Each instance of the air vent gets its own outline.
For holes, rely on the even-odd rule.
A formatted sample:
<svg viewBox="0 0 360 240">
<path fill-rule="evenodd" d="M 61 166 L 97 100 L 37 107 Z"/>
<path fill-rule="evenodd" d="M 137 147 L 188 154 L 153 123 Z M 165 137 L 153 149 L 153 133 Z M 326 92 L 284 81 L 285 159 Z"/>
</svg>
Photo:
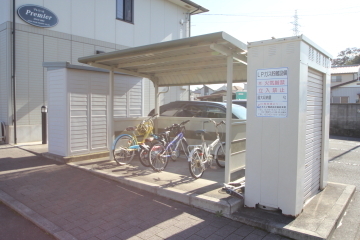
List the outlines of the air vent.
<svg viewBox="0 0 360 240">
<path fill-rule="evenodd" d="M 259 55 L 259 49 L 257 48 L 253 48 L 252 55 L 252 57 L 258 57 Z"/>
<path fill-rule="evenodd" d="M 273 56 L 277 54 L 276 53 L 277 47 L 275 46 L 269 46 L 268 52 L 269 56 Z"/>
<path fill-rule="evenodd" d="M 289 43 L 288 45 L 287 43 L 286 52 L 288 54 L 293 54 L 295 50 L 295 44 L 293 43 Z"/>
</svg>

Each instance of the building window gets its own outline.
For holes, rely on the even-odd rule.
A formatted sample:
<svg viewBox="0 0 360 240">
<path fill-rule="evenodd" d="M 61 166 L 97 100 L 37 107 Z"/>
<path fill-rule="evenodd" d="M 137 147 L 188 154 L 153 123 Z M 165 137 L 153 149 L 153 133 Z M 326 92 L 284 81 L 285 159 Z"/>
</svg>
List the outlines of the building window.
<svg viewBox="0 0 360 240">
<path fill-rule="evenodd" d="M 341 97 L 335 96 L 337 97 L 332 97 L 332 103 L 349 103 L 349 97 Z"/>
<path fill-rule="evenodd" d="M 331 76 L 331 82 L 341 82 L 342 80 L 342 79 L 341 75 L 337 75 L 335 76 Z"/>
<path fill-rule="evenodd" d="M 120 20 L 122 20 L 126 22 L 133 23 L 133 0 L 116 0 L 116 18 Z"/>
</svg>

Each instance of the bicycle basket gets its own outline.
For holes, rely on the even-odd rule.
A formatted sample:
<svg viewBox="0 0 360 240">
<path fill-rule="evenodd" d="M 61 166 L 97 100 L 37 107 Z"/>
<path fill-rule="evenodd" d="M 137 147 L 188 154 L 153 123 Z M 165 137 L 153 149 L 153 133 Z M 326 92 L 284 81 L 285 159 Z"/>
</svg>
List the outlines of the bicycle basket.
<svg viewBox="0 0 360 240">
<path fill-rule="evenodd" d="M 148 122 L 144 122 L 146 123 L 140 123 L 137 127 L 137 134 L 140 135 L 146 135 L 144 134 L 148 133 L 152 132 L 153 128 L 152 124 Z"/>
</svg>

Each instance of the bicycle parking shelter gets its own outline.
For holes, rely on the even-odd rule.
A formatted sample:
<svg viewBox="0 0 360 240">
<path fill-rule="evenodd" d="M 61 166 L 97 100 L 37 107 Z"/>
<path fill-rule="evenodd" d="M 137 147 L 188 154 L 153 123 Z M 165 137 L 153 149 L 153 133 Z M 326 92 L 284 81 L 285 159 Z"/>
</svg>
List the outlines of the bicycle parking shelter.
<svg viewBox="0 0 360 240">
<path fill-rule="evenodd" d="M 149 79 L 153 82 L 155 89 L 155 113 L 159 113 L 159 87 L 174 86 L 227 83 L 226 138 L 226 154 L 225 165 L 225 183 L 230 181 L 230 175 L 240 167 L 245 167 L 245 148 L 246 150 L 246 191 L 244 205 L 248 207 L 260 207 L 266 209 L 279 209 L 286 215 L 297 216 L 301 213 L 304 206 L 310 199 L 327 186 L 329 125 L 330 73 L 331 55 L 303 35 L 285 38 L 266 40 L 245 44 L 224 32 L 210 34 L 126 49 L 108 53 L 79 58 L 79 62 L 95 67 L 109 70 L 109 102 L 106 115 L 113 116 L 114 86 L 114 72 L 118 72 Z M 232 128 L 239 127 L 231 118 L 232 83 L 248 82 L 248 99 L 246 128 L 243 134 Z M 114 119 L 108 116 L 108 149 L 110 149 L 114 138 Z"/>
<path fill-rule="evenodd" d="M 247 45 L 224 32 L 218 32 L 209 34 L 176 40 L 131 48 L 117 51 L 79 58 L 79 62 L 95 67 L 109 70 L 110 101 L 108 105 L 108 115 L 113 117 L 114 89 L 114 72 L 119 72 L 148 79 L 153 82 L 155 89 L 155 113 L 159 113 L 159 87 L 192 85 L 199 84 L 212 84 L 227 83 L 226 134 L 226 142 L 230 142 L 233 144 L 227 144 L 225 151 L 233 154 L 226 154 L 225 177 L 224 182 L 229 182 L 231 173 L 244 166 L 245 162 L 245 137 L 241 135 L 241 140 L 237 134 L 232 134 L 232 104 L 232 83 L 237 83 L 246 82 L 247 78 L 247 59 L 246 55 Z M 112 118 L 108 118 L 108 148 L 110 149 L 114 139 L 114 123 Z M 232 145 L 240 145 L 241 151 L 231 151 Z M 241 161 L 237 161 L 237 165 L 229 163 L 232 158 L 235 161 L 241 154 Z M 112 152 L 110 151 L 110 158 L 112 158 Z"/>
</svg>

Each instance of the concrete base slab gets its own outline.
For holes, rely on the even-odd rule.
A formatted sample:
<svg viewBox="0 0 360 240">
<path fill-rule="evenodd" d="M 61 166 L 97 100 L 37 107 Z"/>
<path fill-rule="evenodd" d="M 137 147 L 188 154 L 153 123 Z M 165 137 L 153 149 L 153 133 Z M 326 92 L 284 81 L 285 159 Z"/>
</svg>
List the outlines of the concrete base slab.
<svg viewBox="0 0 360 240">
<path fill-rule="evenodd" d="M 243 206 L 243 199 L 233 198 L 221 190 L 222 186 L 221 181 L 219 182 L 209 179 L 193 179 L 190 175 L 187 165 L 186 159 L 181 158 L 174 162 L 170 162 L 165 171 L 159 173 L 154 171 L 150 168 L 144 167 L 140 164 L 138 160 L 133 160 L 132 165 L 119 166 L 114 161 L 110 161 L 106 158 L 101 159 L 96 159 L 85 161 L 68 163 L 68 165 L 88 171 L 102 177 L 106 178 L 143 190 L 189 205 L 211 212 L 221 214 L 228 217 L 233 213 Z M 223 172 L 223 169 L 210 169 L 216 172 Z M 209 171 L 210 175 L 214 175 L 215 173 Z"/>
<path fill-rule="evenodd" d="M 88 154 L 80 155 L 65 157 L 47 152 L 41 154 L 44 156 L 44 157 L 55 160 L 59 162 L 66 163 L 80 161 L 95 159 L 101 158 L 105 157 L 109 155 L 109 152 L 107 151 L 103 151 L 105 152 L 92 153 Z"/>
<path fill-rule="evenodd" d="M 287 217 L 278 213 L 256 209 L 244 208 L 232 215 L 233 219 L 250 225 L 264 229 L 270 232 L 295 239 L 308 239 L 312 240 L 329 239 L 331 235 L 340 221 L 355 191 L 355 186 L 336 183 L 328 183 L 327 187 L 313 198 L 304 208 L 302 213 L 297 218 Z"/>
</svg>

